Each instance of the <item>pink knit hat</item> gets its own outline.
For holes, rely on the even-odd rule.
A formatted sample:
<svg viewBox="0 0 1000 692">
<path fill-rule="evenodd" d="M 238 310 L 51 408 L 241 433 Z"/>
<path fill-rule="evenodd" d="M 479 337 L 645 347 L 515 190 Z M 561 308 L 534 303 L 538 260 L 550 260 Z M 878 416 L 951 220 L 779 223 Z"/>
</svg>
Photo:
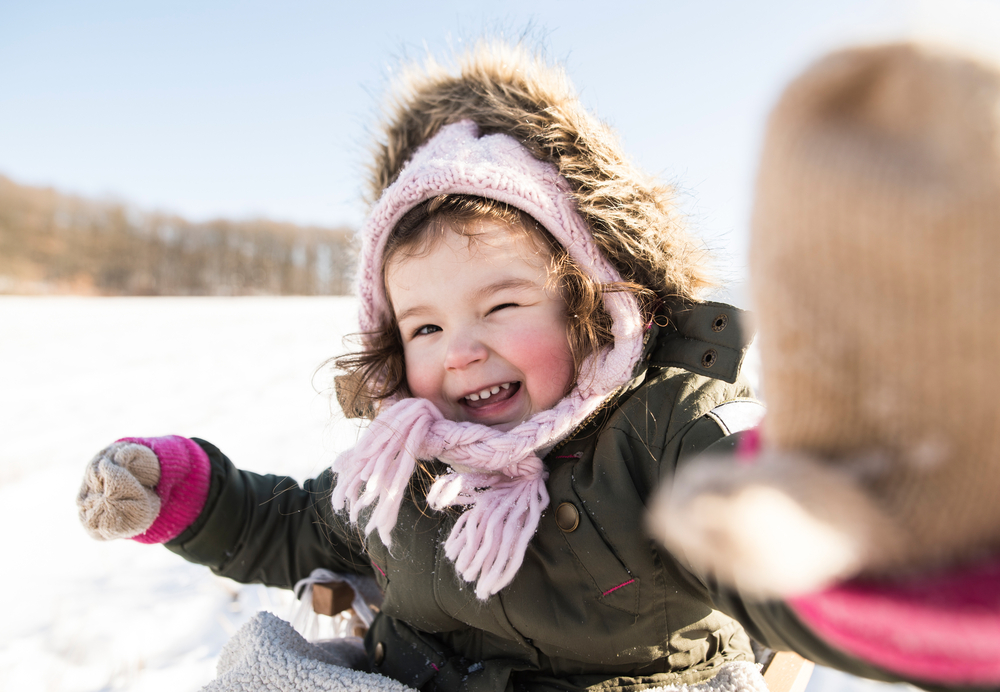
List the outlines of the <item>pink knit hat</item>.
<svg viewBox="0 0 1000 692">
<path fill-rule="evenodd" d="M 538 456 L 572 433 L 607 397 L 629 380 L 642 349 L 643 324 L 635 297 L 626 292 L 609 292 L 603 299 L 613 322 L 614 345 L 585 359 L 573 390 L 551 409 L 541 412 L 506 433 L 483 425 L 447 420 L 428 400 L 410 398 L 392 401 L 369 426 L 358 445 L 338 457 L 331 468 L 339 475 L 332 498 L 335 511 L 347 506 L 355 523 L 361 510 L 377 501 L 365 531 L 376 530 L 389 548 L 401 501 L 418 459 L 439 459 L 454 469 L 434 482 L 427 497 L 430 507 L 466 506 L 446 542 L 446 554 L 464 579 L 476 582 L 476 595 L 483 600 L 512 581 L 549 498 L 545 486 L 547 471 Z M 357 288 L 360 299 L 360 328 L 366 332 L 377 331 L 392 319 L 382 277 L 382 254 L 391 232 L 408 210 L 439 194 L 470 194 L 508 203 L 532 216 L 564 247 L 586 275 L 603 284 L 622 280 L 619 274 L 598 249 L 588 227 L 577 212 L 568 185 L 552 165 L 538 160 L 515 139 L 503 134 L 479 135 L 478 126 L 470 120 L 445 126 L 418 151 L 377 201 L 363 229 Z"/>
</svg>

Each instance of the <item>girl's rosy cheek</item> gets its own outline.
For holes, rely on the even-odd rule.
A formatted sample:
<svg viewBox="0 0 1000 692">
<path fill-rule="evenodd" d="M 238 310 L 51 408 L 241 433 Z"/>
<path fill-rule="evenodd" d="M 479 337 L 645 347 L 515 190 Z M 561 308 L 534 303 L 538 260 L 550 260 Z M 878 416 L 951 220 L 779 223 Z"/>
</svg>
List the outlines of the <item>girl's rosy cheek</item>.
<svg viewBox="0 0 1000 692">
<path fill-rule="evenodd" d="M 427 374 L 425 370 L 425 366 L 419 358 L 407 353 L 405 359 L 407 385 L 412 396 L 426 398 L 427 382 Z"/>
</svg>

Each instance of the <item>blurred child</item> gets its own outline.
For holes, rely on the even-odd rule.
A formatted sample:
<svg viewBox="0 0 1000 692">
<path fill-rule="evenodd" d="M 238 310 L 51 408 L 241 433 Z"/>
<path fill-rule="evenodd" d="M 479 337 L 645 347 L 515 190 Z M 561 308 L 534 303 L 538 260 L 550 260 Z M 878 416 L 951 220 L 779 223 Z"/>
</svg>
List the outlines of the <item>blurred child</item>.
<svg viewBox="0 0 1000 692">
<path fill-rule="evenodd" d="M 906 44 L 841 51 L 819 62 L 788 88 L 770 119 L 759 176 L 751 246 L 751 275 L 761 334 L 762 380 L 769 408 L 758 435 L 744 437 L 738 458 L 704 459 L 682 471 L 657 507 L 654 530 L 699 573 L 746 596 L 791 600 L 795 617 L 841 652 L 832 659 L 817 648 L 801 651 L 836 666 L 857 657 L 875 665 L 863 674 L 887 678 L 898 675 L 923 686 L 950 685 L 995 689 L 1000 682 L 1000 415 L 996 394 L 1000 386 L 1000 270 L 1000 71 L 959 56 Z M 773 620 L 775 608 L 740 620 Z"/>
</svg>

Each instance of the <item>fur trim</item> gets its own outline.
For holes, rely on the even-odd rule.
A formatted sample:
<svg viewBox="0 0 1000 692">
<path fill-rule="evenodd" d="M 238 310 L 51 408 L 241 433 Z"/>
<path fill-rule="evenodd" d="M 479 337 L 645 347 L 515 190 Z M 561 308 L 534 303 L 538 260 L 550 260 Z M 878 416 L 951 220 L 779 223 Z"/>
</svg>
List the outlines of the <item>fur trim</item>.
<svg viewBox="0 0 1000 692">
<path fill-rule="evenodd" d="M 482 41 L 457 58 L 454 71 L 430 58 L 423 65 L 407 68 L 391 92 L 386 116 L 379 133 L 369 180 L 369 198 L 373 204 L 396 178 L 415 152 L 445 125 L 467 119 L 475 122 L 483 134 L 504 133 L 516 139 L 538 159 L 551 163 L 569 184 L 578 209 L 600 247 L 624 279 L 652 289 L 669 305 L 695 300 L 699 290 L 709 284 L 704 266 L 706 257 L 686 231 L 675 208 L 674 191 L 638 170 L 626 157 L 613 131 L 584 109 L 561 67 L 552 66 L 522 45 L 509 45 L 496 41 Z"/>
</svg>

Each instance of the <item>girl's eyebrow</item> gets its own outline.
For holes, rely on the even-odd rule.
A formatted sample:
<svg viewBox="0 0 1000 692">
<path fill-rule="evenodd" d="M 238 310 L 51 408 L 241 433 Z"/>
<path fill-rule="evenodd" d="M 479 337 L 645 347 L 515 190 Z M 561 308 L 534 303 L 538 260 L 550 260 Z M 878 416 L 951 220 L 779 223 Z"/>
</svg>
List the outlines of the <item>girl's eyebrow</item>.
<svg viewBox="0 0 1000 692">
<path fill-rule="evenodd" d="M 497 281 L 477 289 L 472 296 L 477 299 L 485 298 L 505 290 L 519 290 L 541 288 L 538 284 L 532 280 L 512 277 Z M 431 306 L 420 304 L 405 310 L 396 316 L 397 323 L 401 323 L 407 319 L 431 312 Z"/>
<path fill-rule="evenodd" d="M 475 291 L 475 297 L 479 298 L 488 297 L 496 293 L 506 290 L 519 290 L 536 288 L 540 288 L 537 283 L 531 280 L 522 278 L 510 277 L 492 283 L 482 287 Z"/>
<path fill-rule="evenodd" d="M 429 312 L 430 310 L 429 306 L 423 305 L 419 305 L 409 308 L 396 316 L 397 323 L 401 323 L 407 319 L 416 316 Z"/>
</svg>

